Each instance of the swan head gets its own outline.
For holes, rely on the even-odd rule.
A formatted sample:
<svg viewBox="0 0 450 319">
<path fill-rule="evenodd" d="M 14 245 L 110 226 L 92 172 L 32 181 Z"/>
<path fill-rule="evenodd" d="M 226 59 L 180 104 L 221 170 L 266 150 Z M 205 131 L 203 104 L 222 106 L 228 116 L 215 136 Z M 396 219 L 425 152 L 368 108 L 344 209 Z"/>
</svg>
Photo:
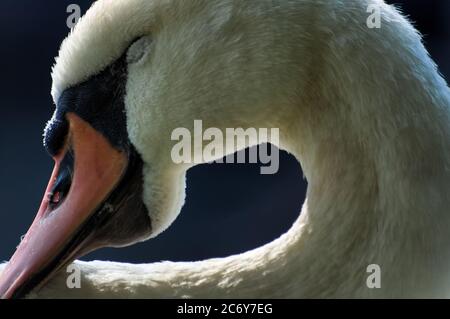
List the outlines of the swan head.
<svg viewBox="0 0 450 319">
<path fill-rule="evenodd" d="M 144 110 L 146 101 L 141 95 L 139 72 L 146 68 L 153 41 L 147 25 L 152 21 L 153 13 L 140 12 L 141 19 L 134 30 L 122 28 L 125 17 L 136 16 L 136 10 L 143 8 L 144 1 L 130 1 L 126 7 L 123 2 L 106 0 L 97 2 L 83 18 L 62 45 L 52 73 L 53 80 L 52 95 L 57 109 L 44 131 L 44 146 L 56 163 L 35 220 L 22 240 L 0 279 L 0 298 L 13 298 L 22 297 L 45 282 L 56 272 L 76 258 L 101 247 L 121 247 L 154 237 L 167 228 L 176 217 L 184 200 L 184 171 L 165 158 L 161 143 L 151 144 L 160 139 L 158 119 L 147 119 Z"/>
</svg>

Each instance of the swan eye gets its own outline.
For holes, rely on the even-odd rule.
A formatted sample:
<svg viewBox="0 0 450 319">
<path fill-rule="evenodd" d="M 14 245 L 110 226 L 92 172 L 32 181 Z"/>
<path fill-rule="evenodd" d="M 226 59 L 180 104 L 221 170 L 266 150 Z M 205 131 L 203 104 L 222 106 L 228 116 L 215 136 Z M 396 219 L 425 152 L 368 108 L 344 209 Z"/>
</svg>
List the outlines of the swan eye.
<svg viewBox="0 0 450 319">
<path fill-rule="evenodd" d="M 150 51 L 150 47 L 152 43 L 152 38 L 148 36 L 144 37 L 142 37 L 138 39 L 130 45 L 130 46 L 127 53 L 127 63 L 132 64 L 130 63 L 135 63 L 141 60 Z"/>
</svg>

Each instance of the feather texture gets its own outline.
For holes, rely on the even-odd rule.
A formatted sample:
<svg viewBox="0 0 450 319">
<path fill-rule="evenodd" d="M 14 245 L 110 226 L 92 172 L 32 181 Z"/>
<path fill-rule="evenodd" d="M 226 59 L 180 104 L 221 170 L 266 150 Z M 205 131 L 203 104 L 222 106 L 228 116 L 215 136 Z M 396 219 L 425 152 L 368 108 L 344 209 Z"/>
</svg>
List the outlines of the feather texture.
<svg viewBox="0 0 450 319">
<path fill-rule="evenodd" d="M 294 154 L 300 162 L 309 184 L 307 198 L 299 218 L 288 232 L 270 244 L 240 255 L 191 263 L 162 263 L 135 265 L 106 262 L 77 262 L 83 273 L 82 289 L 68 290 L 65 285 L 66 274 L 61 273 L 34 297 L 385 297 L 449 297 L 450 287 L 450 193 L 450 95 L 448 87 L 422 44 L 420 35 L 396 9 L 378 0 L 327 1 L 323 0 L 248 1 L 232 0 L 153 1 L 135 0 L 126 1 L 98 0 L 64 42 L 53 70 L 53 96 L 56 101 L 63 90 L 92 76 L 123 54 L 132 41 L 141 36 L 152 37 L 141 48 L 145 54 L 134 53 L 129 62 L 126 102 L 129 137 L 146 162 L 144 199 L 154 222 L 156 235 L 168 227 L 178 214 L 184 201 L 185 173 L 189 167 L 176 165 L 170 160 L 170 133 L 177 127 L 192 128 L 194 119 L 202 119 L 206 127 L 280 127 L 280 147 Z M 379 264 L 382 271 L 381 289 L 369 289 L 366 284 L 369 264 Z M 366 26 L 368 5 L 380 6 L 381 29 L 371 29 Z"/>
</svg>

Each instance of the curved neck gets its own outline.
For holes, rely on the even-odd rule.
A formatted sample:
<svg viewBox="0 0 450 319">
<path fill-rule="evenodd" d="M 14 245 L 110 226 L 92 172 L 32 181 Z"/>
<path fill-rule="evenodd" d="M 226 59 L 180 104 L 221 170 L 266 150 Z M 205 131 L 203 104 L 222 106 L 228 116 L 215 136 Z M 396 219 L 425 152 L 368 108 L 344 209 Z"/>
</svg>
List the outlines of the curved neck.
<svg viewBox="0 0 450 319">
<path fill-rule="evenodd" d="M 240 255 L 191 263 L 160 263 L 145 265 L 134 265 L 102 262 L 78 263 L 84 275 L 81 289 L 60 291 L 65 285 L 66 275 L 62 274 L 40 292 L 39 296 L 90 297 L 303 297 L 420 297 L 448 296 L 450 260 L 449 215 L 450 199 L 450 95 L 447 85 L 437 72 L 413 28 L 396 13 L 385 8 L 384 15 L 400 21 L 401 26 L 385 23 L 381 32 L 359 29 L 350 34 L 358 34 L 359 46 L 348 46 L 352 38 L 341 29 L 342 34 L 332 34 L 328 30 L 336 21 L 321 21 L 323 33 L 316 34 L 310 67 L 301 98 L 290 106 L 290 110 L 280 122 L 281 146 L 295 154 L 301 163 L 309 185 L 306 201 L 299 218 L 288 232 L 272 243 Z M 369 264 L 378 264 L 381 270 L 381 289 L 371 289 L 366 286 Z M 394 45 L 386 45 L 387 38 Z"/>
<path fill-rule="evenodd" d="M 272 243 L 240 255 L 191 263 L 177 263 L 167 262 L 144 265 L 135 265 L 105 262 L 77 262 L 83 273 L 82 289 L 67 290 L 67 297 L 182 297 L 365 297 L 446 296 L 449 259 L 447 234 L 450 221 L 448 214 L 450 177 L 449 142 L 450 131 L 445 119 L 429 125 L 427 117 L 413 119 L 417 126 L 399 127 L 381 137 L 375 134 L 366 144 L 355 142 L 353 129 L 349 129 L 348 119 L 336 123 L 334 130 L 328 131 L 316 126 L 307 135 L 308 127 L 300 125 L 291 127 L 290 136 L 296 131 L 301 135 L 301 143 L 283 142 L 300 159 L 309 182 L 307 198 L 299 218 L 288 232 Z M 436 115 L 449 117 L 448 106 L 448 91 L 443 88 L 441 100 L 447 104 L 428 104 L 427 114 L 431 117 Z M 369 264 L 378 264 L 381 269 L 381 289 L 369 289 L 366 284 Z M 66 276 L 63 274 L 41 292 L 39 296 L 51 295 L 64 286 Z"/>
</svg>

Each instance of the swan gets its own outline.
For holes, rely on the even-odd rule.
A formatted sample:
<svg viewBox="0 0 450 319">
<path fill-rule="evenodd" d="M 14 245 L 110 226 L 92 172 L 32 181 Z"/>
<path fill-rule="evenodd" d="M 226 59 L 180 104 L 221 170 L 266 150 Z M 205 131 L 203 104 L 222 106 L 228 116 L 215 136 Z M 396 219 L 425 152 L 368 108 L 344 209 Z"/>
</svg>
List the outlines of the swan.
<svg viewBox="0 0 450 319">
<path fill-rule="evenodd" d="M 341 298 L 450 297 L 450 90 L 422 44 L 420 35 L 395 8 L 379 0 L 330 1 L 326 0 L 254 1 L 97 0 L 62 43 L 52 74 L 52 95 L 57 108 L 45 131 L 44 143 L 56 164 L 38 214 L 8 265 L 4 266 L 0 282 L 0 295 L 4 298 L 24 297 L 53 298 L 117 298 L 202 297 Z M 85 253 L 104 246 L 123 246 L 157 236 L 173 222 L 183 205 L 185 194 L 185 174 L 193 164 L 175 164 L 170 157 L 172 131 L 179 127 L 191 129 L 195 119 L 202 119 L 205 127 L 280 128 L 279 147 L 298 158 L 308 182 L 307 197 L 297 220 L 285 234 L 268 244 L 242 254 L 194 262 L 170 262 L 131 264 L 101 261 L 75 262 L 82 275 L 80 289 L 68 289 L 64 267 Z M 377 6 L 381 15 L 380 29 L 367 27 L 368 6 Z M 380 287 L 367 286 L 368 266 L 376 264 L 381 271 Z M 226 149 L 218 158 L 237 150 Z"/>
</svg>

